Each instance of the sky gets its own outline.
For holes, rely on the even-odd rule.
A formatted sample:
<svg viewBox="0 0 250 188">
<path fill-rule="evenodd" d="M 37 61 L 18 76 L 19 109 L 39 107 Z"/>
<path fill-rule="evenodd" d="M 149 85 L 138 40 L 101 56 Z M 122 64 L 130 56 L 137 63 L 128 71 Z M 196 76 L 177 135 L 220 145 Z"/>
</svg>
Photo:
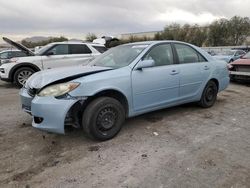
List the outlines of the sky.
<svg viewBox="0 0 250 188">
<path fill-rule="evenodd" d="M 210 23 L 215 20 L 221 18 L 230 18 L 235 15 L 244 16 L 250 16 L 250 0 L 122 0 L 124 1 L 116 0 L 6 0 L 0 0 L 0 37 L 6 36 L 14 40 L 20 40 L 27 37 L 34 36 L 64 36 L 70 38 L 84 39 L 87 33 L 94 33 L 99 36 L 108 35 L 117 36 L 120 34 L 125 33 L 162 30 L 167 24 L 174 23 L 186 24 L 185 23 L 193 24 L 197 23 L 203 25 Z M 0 43 L 2 43 L 1 38 Z"/>
</svg>

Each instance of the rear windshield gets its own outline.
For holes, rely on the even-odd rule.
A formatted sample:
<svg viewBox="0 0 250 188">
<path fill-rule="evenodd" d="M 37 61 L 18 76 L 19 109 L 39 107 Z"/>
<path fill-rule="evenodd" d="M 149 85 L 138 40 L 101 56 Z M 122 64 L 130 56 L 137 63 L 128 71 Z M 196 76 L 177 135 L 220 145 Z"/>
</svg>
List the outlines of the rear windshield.
<svg viewBox="0 0 250 188">
<path fill-rule="evenodd" d="M 91 47 L 95 48 L 98 52 L 103 53 L 108 50 L 107 49 L 107 48 L 103 46 L 93 46 Z"/>
</svg>

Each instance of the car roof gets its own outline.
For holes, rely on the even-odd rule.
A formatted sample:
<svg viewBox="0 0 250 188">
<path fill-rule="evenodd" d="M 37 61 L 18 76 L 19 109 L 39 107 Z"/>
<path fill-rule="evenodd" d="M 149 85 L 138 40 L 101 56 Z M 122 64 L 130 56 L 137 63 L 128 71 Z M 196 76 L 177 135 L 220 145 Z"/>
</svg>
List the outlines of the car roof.
<svg viewBox="0 0 250 188">
<path fill-rule="evenodd" d="M 85 42 L 77 42 L 66 41 L 62 42 L 54 42 L 49 44 L 84 44 L 94 46 L 92 45 L 103 46 L 105 45 L 97 43 Z"/>
<path fill-rule="evenodd" d="M 152 40 L 154 41 L 148 41 L 136 42 L 125 44 L 123 45 L 132 45 L 130 44 L 135 45 L 151 45 L 155 44 L 168 43 L 180 43 L 189 45 L 193 45 L 192 44 L 180 41 L 172 40 L 162 40 L 158 41 Z"/>
</svg>

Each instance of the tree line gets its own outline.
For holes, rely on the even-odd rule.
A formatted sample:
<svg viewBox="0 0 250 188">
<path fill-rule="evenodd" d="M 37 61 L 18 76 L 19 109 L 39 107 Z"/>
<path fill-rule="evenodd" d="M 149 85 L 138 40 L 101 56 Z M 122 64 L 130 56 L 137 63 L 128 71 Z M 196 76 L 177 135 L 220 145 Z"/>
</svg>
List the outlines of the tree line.
<svg viewBox="0 0 250 188">
<path fill-rule="evenodd" d="M 187 42 L 199 46 L 234 46 L 241 45 L 245 42 L 247 37 L 250 36 L 250 21 L 249 17 L 243 17 L 235 16 L 230 19 L 226 19 L 224 18 L 216 20 L 209 25 L 203 26 L 197 24 L 193 25 L 188 24 L 182 25 L 174 23 L 166 26 L 163 31 L 155 34 L 153 40 L 175 40 Z M 152 40 L 152 38 L 147 38 L 146 36 L 141 38 L 136 37 L 132 35 L 126 40 L 122 40 L 119 42 L 120 44 L 125 43 Z M 110 45 L 114 45 L 113 46 L 117 45 L 117 41 L 115 43 Z"/>
</svg>

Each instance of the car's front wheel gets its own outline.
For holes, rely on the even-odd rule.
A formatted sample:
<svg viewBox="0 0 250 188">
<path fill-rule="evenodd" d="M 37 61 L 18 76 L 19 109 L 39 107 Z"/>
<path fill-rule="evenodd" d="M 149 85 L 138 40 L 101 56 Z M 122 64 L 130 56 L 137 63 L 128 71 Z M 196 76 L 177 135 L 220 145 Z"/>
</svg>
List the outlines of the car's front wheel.
<svg viewBox="0 0 250 188">
<path fill-rule="evenodd" d="M 24 67 L 20 68 L 15 72 L 14 77 L 14 82 L 18 87 L 22 87 L 24 84 L 25 86 L 25 84 L 27 80 L 35 71 L 32 69 L 28 67 Z"/>
<path fill-rule="evenodd" d="M 199 105 L 202 107 L 207 108 L 213 106 L 216 100 L 218 91 L 218 88 L 215 82 L 211 80 L 211 81 L 208 82 L 203 91 L 202 97 L 201 98 L 199 102 Z"/>
<path fill-rule="evenodd" d="M 120 102 L 113 98 L 109 97 L 101 97 L 94 100 L 88 105 L 84 111 L 82 121 L 83 130 L 84 130 L 86 134 L 92 138 L 103 141 L 110 139 L 117 135 L 120 130 L 125 119 L 125 112 L 124 108 Z"/>
</svg>

